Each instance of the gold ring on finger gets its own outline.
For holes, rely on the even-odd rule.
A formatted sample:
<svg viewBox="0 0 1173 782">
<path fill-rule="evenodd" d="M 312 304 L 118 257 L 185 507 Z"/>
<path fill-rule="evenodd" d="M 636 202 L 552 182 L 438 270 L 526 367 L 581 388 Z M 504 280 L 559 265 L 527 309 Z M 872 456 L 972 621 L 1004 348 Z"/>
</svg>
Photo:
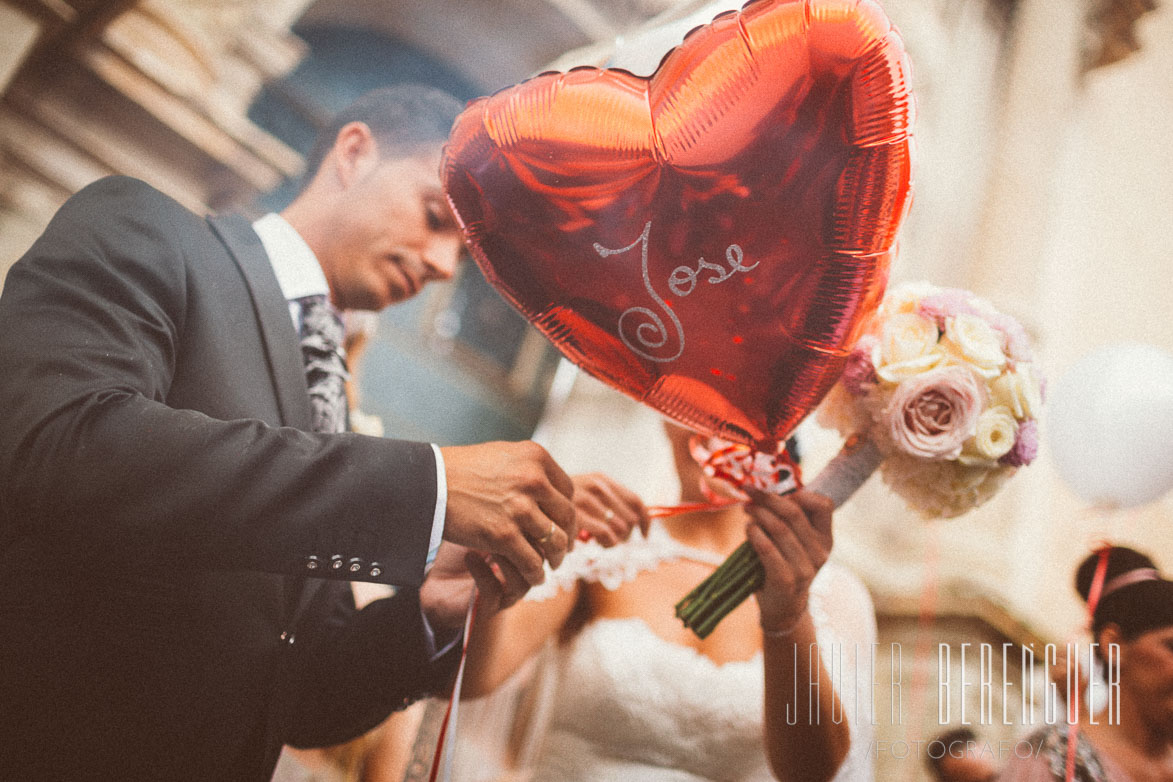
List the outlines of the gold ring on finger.
<svg viewBox="0 0 1173 782">
<path fill-rule="evenodd" d="M 537 540 L 538 545 L 543 545 L 551 540 L 553 536 L 556 529 L 556 524 L 552 521 L 549 531 L 543 536 Z"/>
</svg>

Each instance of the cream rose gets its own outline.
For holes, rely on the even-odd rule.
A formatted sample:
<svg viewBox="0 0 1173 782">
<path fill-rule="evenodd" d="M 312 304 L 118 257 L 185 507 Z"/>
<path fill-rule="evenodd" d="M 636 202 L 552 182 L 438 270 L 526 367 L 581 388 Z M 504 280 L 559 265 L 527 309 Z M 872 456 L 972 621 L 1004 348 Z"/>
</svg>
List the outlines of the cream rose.
<svg viewBox="0 0 1173 782">
<path fill-rule="evenodd" d="M 884 324 L 878 344 L 874 350 L 873 359 L 877 376 L 887 383 L 897 383 L 905 379 L 932 369 L 944 359 L 944 353 L 938 345 L 939 332 L 934 322 L 915 313 L 904 313 L 891 316 Z"/>
<path fill-rule="evenodd" d="M 895 450 L 924 459 L 956 459 L 961 453 L 964 442 L 974 435 L 977 422 L 985 401 L 985 388 L 970 370 L 961 366 L 950 366 L 929 371 L 906 380 L 896 387 L 884 412 L 882 425 Z"/>
<path fill-rule="evenodd" d="M 1003 406 L 1009 409 L 1017 419 L 1021 420 L 1038 418 L 1042 404 L 1039 383 L 1032 368 L 1028 365 L 1020 365 L 990 382 L 991 404 Z"/>
<path fill-rule="evenodd" d="M 1018 433 L 1018 424 L 1010 408 L 998 405 L 985 410 L 979 416 L 973 438 L 965 443 L 959 460 L 963 465 L 995 467 L 996 462 L 1013 448 Z"/>
<path fill-rule="evenodd" d="M 1002 349 L 1002 336 L 997 332 L 982 318 L 974 315 L 962 314 L 946 319 L 945 334 L 940 343 L 952 361 L 970 365 L 985 378 L 996 378 L 1001 372 L 1007 361 Z"/>
<path fill-rule="evenodd" d="M 924 281 L 904 283 L 888 291 L 883 304 L 883 312 L 886 317 L 898 314 L 916 313 L 922 298 L 937 293 L 940 289 Z"/>
</svg>

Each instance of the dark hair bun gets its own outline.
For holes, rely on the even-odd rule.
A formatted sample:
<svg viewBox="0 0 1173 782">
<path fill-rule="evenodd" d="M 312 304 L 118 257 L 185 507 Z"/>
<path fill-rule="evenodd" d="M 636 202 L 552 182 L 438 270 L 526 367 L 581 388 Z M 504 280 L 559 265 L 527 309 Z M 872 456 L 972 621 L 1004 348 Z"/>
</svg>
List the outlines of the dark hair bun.
<svg viewBox="0 0 1173 782">
<path fill-rule="evenodd" d="M 1092 633 L 1098 639 L 1101 631 L 1110 624 L 1118 626 L 1123 641 L 1130 641 L 1152 630 L 1173 626 L 1173 582 L 1158 577 L 1144 578 L 1101 595 L 1092 620 Z M 1105 585 L 1124 574 L 1143 569 L 1156 569 L 1154 561 L 1149 557 L 1128 547 L 1110 547 L 1104 581 Z M 1100 557 L 1097 551 L 1082 562 L 1076 573 L 1075 586 L 1080 595 L 1087 601 Z"/>
<path fill-rule="evenodd" d="M 1127 547 L 1113 546 L 1110 550 L 1104 582 L 1106 583 L 1116 577 L 1130 571 L 1146 568 L 1156 568 L 1153 560 L 1146 555 Z M 1098 550 L 1085 558 L 1076 571 L 1075 580 L 1075 589 L 1086 603 L 1088 599 L 1099 560 Z"/>
</svg>

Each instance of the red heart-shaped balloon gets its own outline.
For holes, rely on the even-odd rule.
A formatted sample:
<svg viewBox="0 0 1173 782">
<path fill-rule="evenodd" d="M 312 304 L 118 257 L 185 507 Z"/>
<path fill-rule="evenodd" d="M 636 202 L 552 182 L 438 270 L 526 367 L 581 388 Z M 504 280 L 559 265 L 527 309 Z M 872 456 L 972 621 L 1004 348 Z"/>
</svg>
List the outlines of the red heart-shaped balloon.
<svg viewBox="0 0 1173 782">
<path fill-rule="evenodd" d="M 911 98 L 903 45 L 879 6 L 869 0 L 759 0 L 690 33 L 648 79 L 624 71 L 587 68 L 539 76 L 470 105 L 452 128 L 442 172 L 446 192 L 474 256 L 490 282 L 575 363 L 602 380 L 696 430 L 770 450 L 786 437 L 832 386 L 866 319 L 882 297 L 895 238 L 909 200 Z"/>
</svg>

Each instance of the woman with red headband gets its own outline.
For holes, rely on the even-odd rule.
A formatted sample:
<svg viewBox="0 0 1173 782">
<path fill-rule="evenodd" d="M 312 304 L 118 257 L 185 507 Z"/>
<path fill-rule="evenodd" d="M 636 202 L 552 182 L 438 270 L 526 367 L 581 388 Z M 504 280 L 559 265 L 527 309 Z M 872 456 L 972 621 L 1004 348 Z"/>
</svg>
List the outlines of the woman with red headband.
<svg viewBox="0 0 1173 782">
<path fill-rule="evenodd" d="M 1076 571 L 1076 589 L 1086 601 L 1100 585 L 1092 621 L 1092 634 L 1101 651 L 1117 646 L 1119 688 L 1111 710 L 1097 715 L 1095 724 L 1083 717 L 1076 733 L 1073 782 L 1173 782 L 1173 581 L 1162 578 L 1150 558 L 1128 547 L 1111 547 L 1106 554 L 1106 569 L 1102 568 L 1098 551 L 1087 558 Z M 1068 780 L 1069 728 L 1064 720 L 1030 736 L 1034 750 L 1029 758 L 1015 757 L 1002 773 L 1001 782 L 1051 782 Z"/>
</svg>

